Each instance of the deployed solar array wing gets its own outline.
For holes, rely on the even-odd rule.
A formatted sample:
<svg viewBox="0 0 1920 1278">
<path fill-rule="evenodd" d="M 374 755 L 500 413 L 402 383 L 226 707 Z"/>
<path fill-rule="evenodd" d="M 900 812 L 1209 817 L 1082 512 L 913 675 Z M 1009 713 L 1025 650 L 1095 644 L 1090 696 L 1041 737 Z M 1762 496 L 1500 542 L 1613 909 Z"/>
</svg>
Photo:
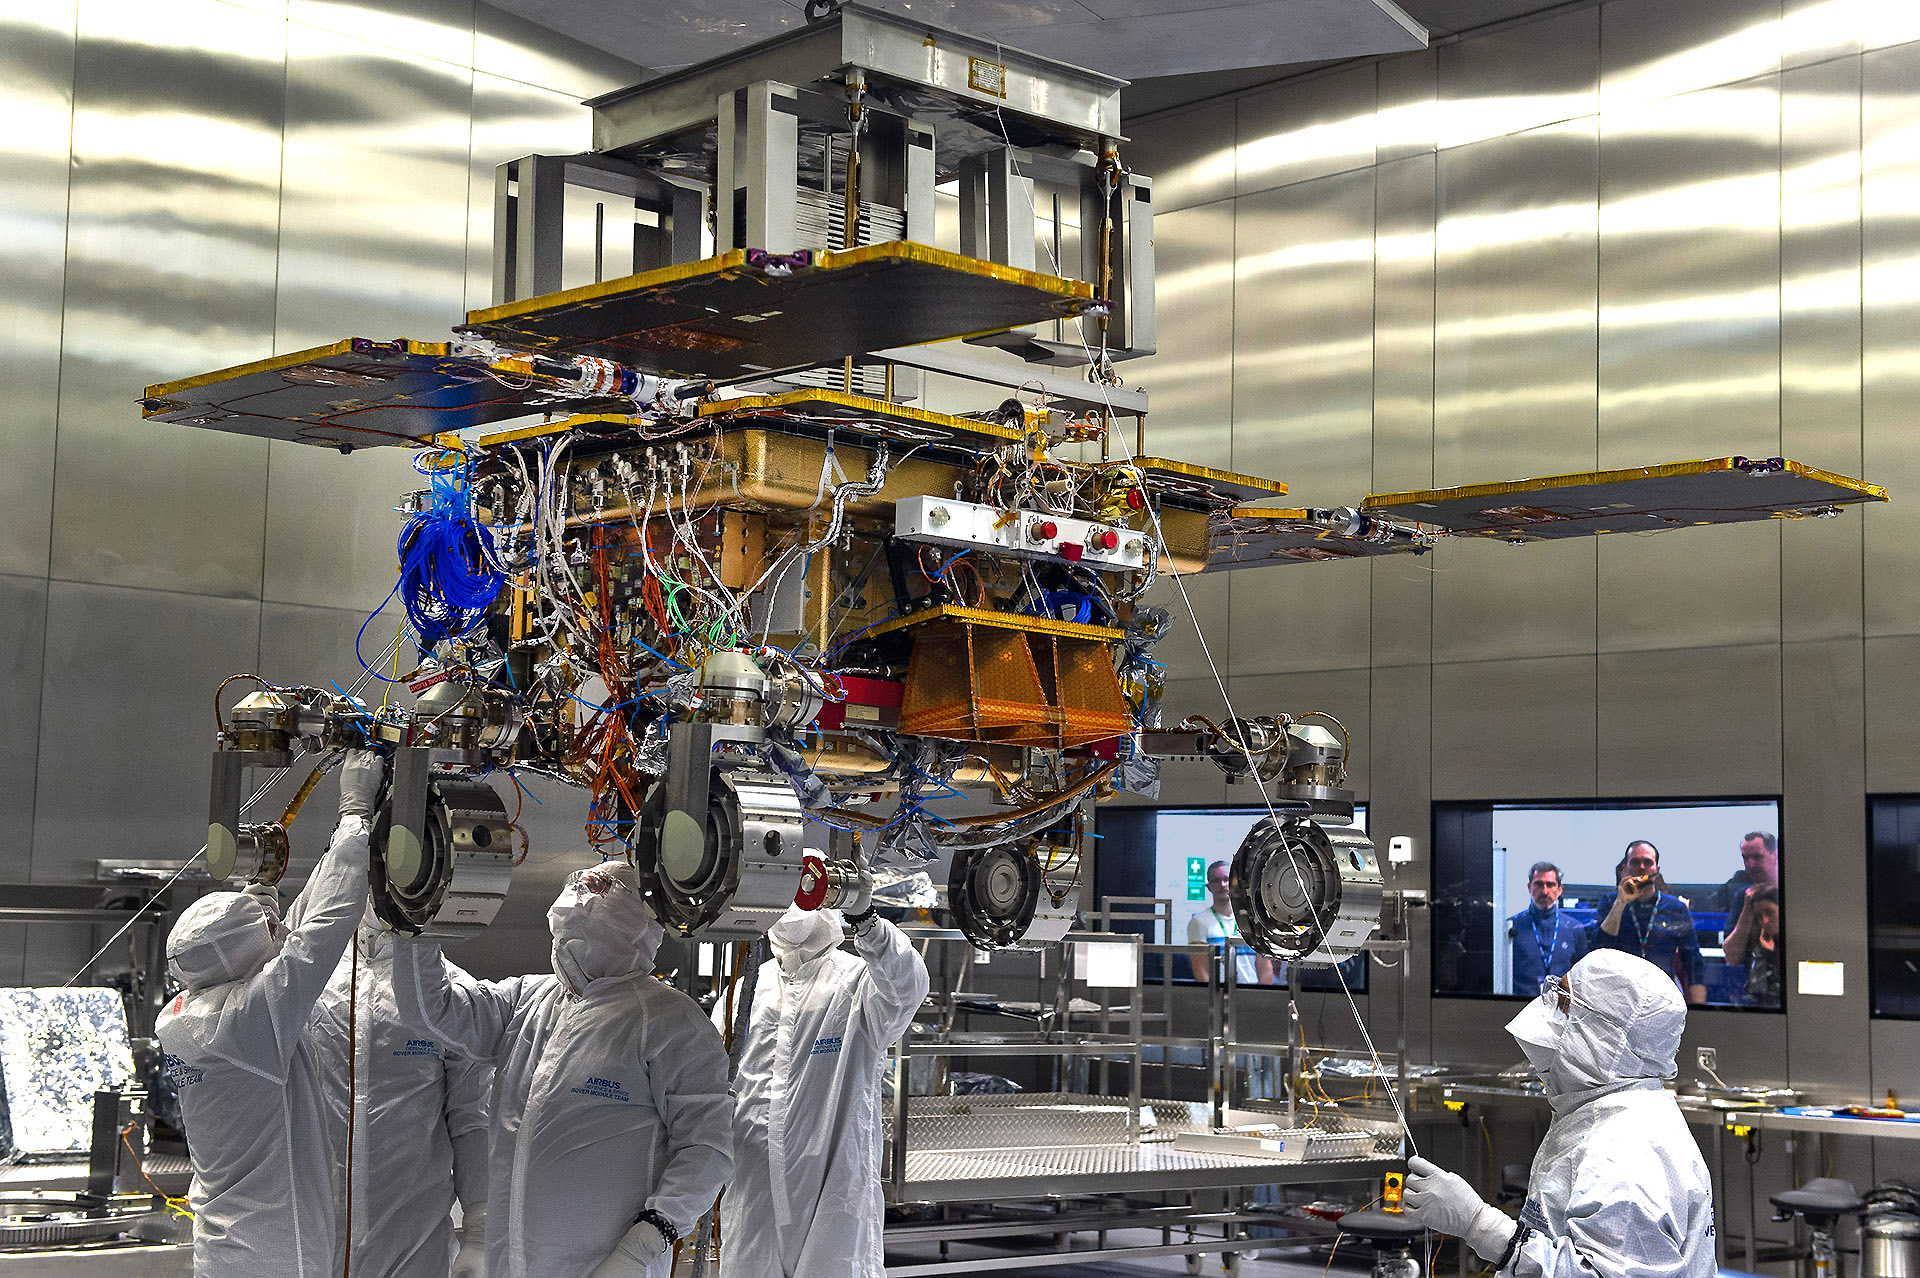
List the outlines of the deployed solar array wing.
<svg viewBox="0 0 1920 1278">
<path fill-rule="evenodd" d="M 1648 467 L 1570 474 L 1436 490 L 1372 495 L 1363 504 L 1364 511 L 1409 520 L 1454 534 L 1523 542 L 1626 532 L 1652 532 L 1692 526 L 1833 515 L 1844 505 L 1887 500 L 1884 488 L 1784 459 L 1725 457 Z"/>
<path fill-rule="evenodd" d="M 1145 487 L 1167 501 L 1177 504 L 1207 508 L 1230 508 L 1242 501 L 1266 499 L 1287 494 L 1287 484 L 1274 480 L 1160 457 L 1140 457 L 1131 464 L 1140 474 Z"/>
<path fill-rule="evenodd" d="M 146 419 L 326 446 L 416 446 L 432 435 L 550 411 L 562 405 L 570 412 L 608 411 L 632 407 L 626 399 L 590 399 L 566 392 L 552 379 L 474 357 L 453 355 L 448 343 L 348 338 L 339 342 L 147 388 L 141 404 Z"/>
<path fill-rule="evenodd" d="M 917 243 L 892 242 L 835 252 L 803 253 L 781 258 L 744 250 L 469 313 L 465 331 L 532 352 L 600 357 L 664 376 L 737 380 L 833 363 L 869 351 L 983 334 L 1094 310 L 1090 284 L 997 265 Z"/>
<path fill-rule="evenodd" d="M 1206 572 L 1399 554 L 1421 554 L 1431 547 L 1432 538 L 1388 521 L 1353 517 L 1353 511 L 1237 507 L 1210 527 L 1210 550 Z"/>
</svg>

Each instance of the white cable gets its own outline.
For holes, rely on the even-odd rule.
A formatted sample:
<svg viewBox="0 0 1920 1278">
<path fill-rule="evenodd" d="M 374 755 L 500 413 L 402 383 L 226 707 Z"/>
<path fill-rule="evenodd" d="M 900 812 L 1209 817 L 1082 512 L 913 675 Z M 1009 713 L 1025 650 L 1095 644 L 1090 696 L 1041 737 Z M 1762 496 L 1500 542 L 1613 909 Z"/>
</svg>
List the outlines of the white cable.
<svg viewBox="0 0 1920 1278">
<path fill-rule="evenodd" d="M 1339 963 L 1333 963 L 1332 968 L 1410 1149 L 1419 1152 L 1398 1093 L 1390 1080 Z M 1085 316 L 1076 317 L 1076 332 L 1103 398 L 1108 435 L 1118 438 L 1124 453 L 1123 462 L 1144 492 L 1146 475 L 1140 470 L 1123 434 L 1112 431 L 1114 413 L 1106 383 L 1097 376 L 1103 362 L 1096 361 L 1085 334 Z M 1173 582 L 1193 624 L 1200 647 L 1222 697 L 1230 720 L 1239 718 L 1222 675 L 1214 659 L 1180 573 L 1168 557 L 1167 576 Z M 995 113 L 1003 140 L 1009 148 L 1009 161 L 1036 221 L 1038 217 L 1031 188 L 1021 172 L 1001 110 L 996 104 Z M 1281 820 L 1250 753 L 1248 774 L 1255 783 L 1268 814 L 1277 826 Z M 1167 541 L 1152 502 L 1143 503 L 1159 546 L 1164 549 Z M 1297 875 L 1304 875 L 1288 840 L 1280 840 Z M 1310 899 L 1306 905 L 1316 928 L 1324 936 L 1326 928 Z M 1061 269 L 1049 240 L 1041 237 L 1056 276 Z"/>
</svg>

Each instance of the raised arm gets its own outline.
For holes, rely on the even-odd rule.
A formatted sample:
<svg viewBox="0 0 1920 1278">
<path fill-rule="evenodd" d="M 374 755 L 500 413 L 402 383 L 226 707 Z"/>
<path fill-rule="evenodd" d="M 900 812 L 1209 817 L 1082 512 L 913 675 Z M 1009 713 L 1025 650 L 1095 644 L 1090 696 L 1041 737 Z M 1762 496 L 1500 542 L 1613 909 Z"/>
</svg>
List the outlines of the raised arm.
<svg viewBox="0 0 1920 1278">
<path fill-rule="evenodd" d="M 889 1045 L 904 1034 L 926 997 L 930 982 L 925 963 L 906 936 L 894 924 L 869 913 L 862 924 L 855 927 L 854 948 L 867 965 L 856 993 L 860 1006 L 879 1043 Z"/>
<path fill-rule="evenodd" d="M 520 977 L 501 982 L 475 980 L 462 973 L 459 981 L 452 980 L 438 942 L 401 938 L 394 947 L 393 974 L 395 1001 L 401 1019 L 430 1031 L 458 1056 L 473 1061 L 492 1063 L 502 1049 L 507 1030 L 525 987 L 526 978 Z"/>
<path fill-rule="evenodd" d="M 465 1210 L 470 1213 L 474 1207 L 484 1203 L 488 1195 L 488 1161 L 493 1069 L 489 1065 L 463 1057 L 444 1061 L 445 1078 L 443 1116 L 453 1153 L 456 1192 Z M 450 983 L 472 982 L 472 978 L 455 965 L 448 963 Z"/>
<path fill-rule="evenodd" d="M 235 1015 L 259 1026 L 263 1037 L 270 1036 L 280 1065 L 284 1070 L 298 1047 L 314 1007 L 351 941 L 364 910 L 372 803 L 385 765 L 370 751 L 350 751 L 342 768 L 340 818 L 330 843 L 295 904 L 292 917 L 297 920 L 280 949 L 247 984 Z"/>
</svg>

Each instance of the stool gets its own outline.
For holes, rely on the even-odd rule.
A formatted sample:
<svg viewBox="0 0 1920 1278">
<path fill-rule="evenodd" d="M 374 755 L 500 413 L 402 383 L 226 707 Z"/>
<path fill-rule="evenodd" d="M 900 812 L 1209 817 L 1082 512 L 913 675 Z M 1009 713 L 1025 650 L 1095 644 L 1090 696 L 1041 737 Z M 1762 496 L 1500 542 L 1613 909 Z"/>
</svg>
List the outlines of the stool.
<svg viewBox="0 0 1920 1278">
<path fill-rule="evenodd" d="M 1355 1237 L 1371 1246 L 1374 1257 L 1370 1278 L 1421 1278 L 1421 1263 L 1410 1254 L 1415 1243 L 1426 1231 L 1422 1226 L 1410 1220 L 1402 1213 L 1391 1213 L 1375 1209 L 1367 1209 L 1342 1215 L 1337 1223 L 1341 1232 Z"/>
<path fill-rule="evenodd" d="M 1777 1210 L 1775 1221 L 1785 1221 L 1796 1215 L 1804 1218 L 1810 1230 L 1809 1250 L 1813 1263 L 1813 1278 L 1839 1278 L 1840 1266 L 1835 1247 L 1833 1230 L 1839 1216 L 1860 1212 L 1866 1204 L 1851 1183 L 1837 1178 L 1817 1178 L 1796 1189 L 1770 1195 L 1769 1200 Z"/>
</svg>

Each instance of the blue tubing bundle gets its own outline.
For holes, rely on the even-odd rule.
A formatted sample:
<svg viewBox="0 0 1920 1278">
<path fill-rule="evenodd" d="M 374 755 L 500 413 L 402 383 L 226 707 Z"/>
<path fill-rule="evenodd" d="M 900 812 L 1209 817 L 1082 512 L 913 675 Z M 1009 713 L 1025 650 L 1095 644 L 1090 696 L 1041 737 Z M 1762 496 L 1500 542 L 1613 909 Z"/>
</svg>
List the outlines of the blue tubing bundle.
<svg viewBox="0 0 1920 1278">
<path fill-rule="evenodd" d="M 464 467 L 426 470 L 432 480 L 430 506 L 409 519 L 396 543 L 400 562 L 398 593 L 422 647 L 464 635 L 478 625 L 504 584 L 504 577 L 490 567 L 494 543 L 489 528 L 475 519 Z"/>
</svg>

